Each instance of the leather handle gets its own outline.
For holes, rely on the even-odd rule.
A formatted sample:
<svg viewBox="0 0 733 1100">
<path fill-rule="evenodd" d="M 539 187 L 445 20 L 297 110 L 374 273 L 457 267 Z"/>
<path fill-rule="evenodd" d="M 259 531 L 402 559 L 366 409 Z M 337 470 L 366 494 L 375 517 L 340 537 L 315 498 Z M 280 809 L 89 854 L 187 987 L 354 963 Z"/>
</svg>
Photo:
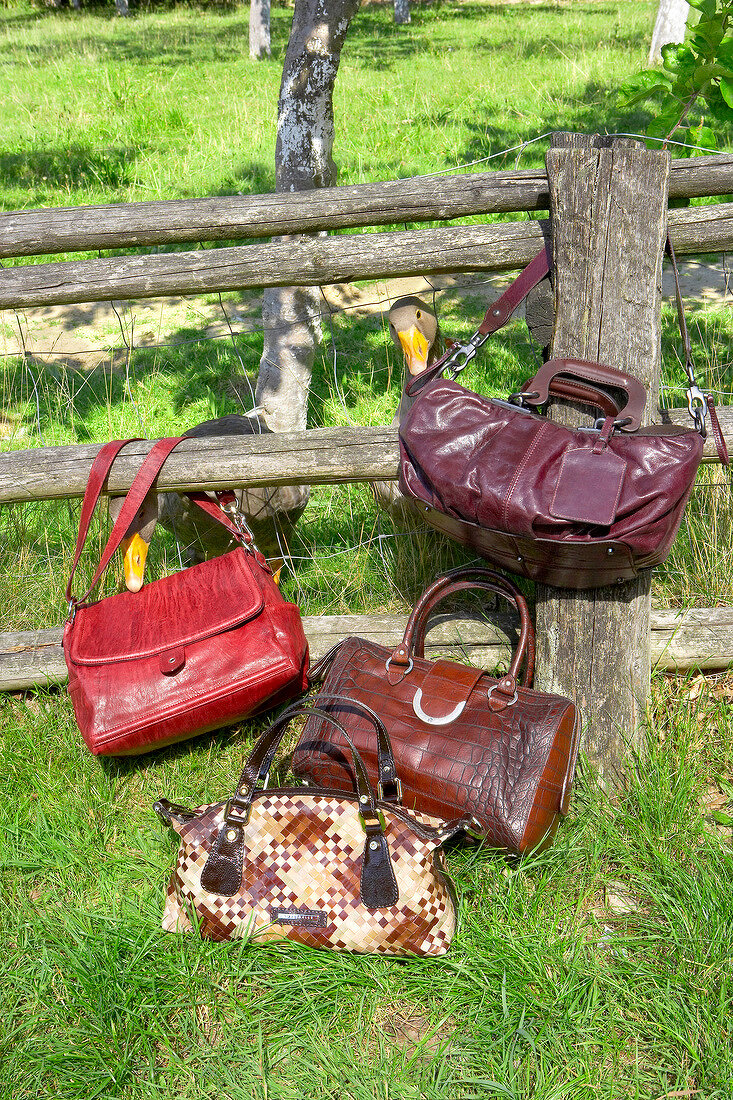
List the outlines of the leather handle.
<svg viewBox="0 0 733 1100">
<path fill-rule="evenodd" d="M 549 396 L 558 397 L 587 404 L 595 407 L 607 417 L 618 418 L 621 414 L 623 407 L 609 392 L 589 383 L 556 376 L 549 383 Z M 522 384 L 521 394 L 533 390 L 531 379 Z"/>
<path fill-rule="evenodd" d="M 378 779 L 380 787 L 380 798 L 400 804 L 399 787 L 394 756 L 388 732 L 383 722 L 373 709 L 366 704 L 350 697 L 328 692 L 320 692 L 312 698 L 313 704 L 323 710 L 325 705 L 332 706 L 342 710 L 352 709 L 360 713 L 368 719 L 375 728 L 377 740 Z M 381 794 L 387 789 L 389 784 L 388 793 Z"/>
<path fill-rule="evenodd" d="M 526 384 L 528 393 L 524 397 L 524 404 L 532 406 L 544 405 L 549 400 L 551 383 L 559 375 L 568 375 L 584 383 L 590 382 L 622 390 L 627 394 L 627 402 L 619 411 L 623 418 L 628 419 L 628 423 L 619 426 L 628 432 L 637 430 L 640 426 L 646 403 L 646 391 L 642 383 L 632 376 L 607 365 L 579 359 L 564 358 L 548 360 Z"/>
<path fill-rule="evenodd" d="M 258 783 L 264 782 L 269 774 L 279 745 L 292 718 L 301 715 L 313 715 L 332 724 L 344 738 L 350 747 L 353 759 L 355 784 L 361 813 L 367 820 L 379 822 L 376 800 L 364 763 L 343 724 L 331 713 L 321 708 L 296 702 L 281 713 L 271 727 L 264 732 L 257 741 L 252 752 L 248 758 L 227 812 L 226 821 L 230 820 L 230 809 L 236 810 L 236 819 L 247 819 L 252 800 Z"/>
<path fill-rule="evenodd" d="M 104 572 L 130 527 L 147 494 L 153 485 L 168 456 L 185 437 L 171 437 L 157 440 L 143 461 L 125 497 L 123 505 L 106 543 L 93 579 L 84 595 L 76 599 L 72 595 L 71 587 L 74 574 L 84 547 L 95 508 L 100 498 L 107 478 L 117 456 L 127 443 L 141 441 L 137 438 L 112 441 L 102 447 L 93 461 L 82 504 L 76 547 L 66 591 L 67 602 L 81 603 L 86 600 Z M 190 493 L 190 497 L 200 507 L 229 530 L 237 538 L 243 537 L 218 506 L 199 493 Z"/>
<path fill-rule="evenodd" d="M 246 845 L 246 826 L 258 781 L 267 777 L 277 749 L 290 719 L 301 714 L 313 714 L 335 726 L 351 748 L 360 816 L 365 836 L 361 862 L 359 893 L 361 904 L 370 909 L 394 906 L 399 899 L 399 890 L 392 866 L 387 839 L 364 763 L 342 723 L 326 710 L 297 704 L 286 709 L 275 722 L 258 740 L 248 760 L 234 796 L 227 803 L 222 824 L 214 840 L 200 878 L 203 889 L 224 896 L 232 896 L 241 889 Z"/>
<path fill-rule="evenodd" d="M 420 597 L 408 620 L 403 641 L 390 659 L 397 664 L 407 664 L 412 656 L 423 657 L 425 636 L 429 615 L 437 603 L 453 593 L 473 589 L 480 589 L 493 592 L 504 597 L 517 609 L 520 619 L 520 638 L 510 664 L 509 675 L 516 679 L 520 668 L 524 662 L 524 670 L 520 682 L 528 688 L 531 684 L 534 670 L 535 648 L 534 630 L 525 598 L 520 591 L 509 579 L 494 571 L 478 567 L 462 567 L 436 579 Z"/>
</svg>

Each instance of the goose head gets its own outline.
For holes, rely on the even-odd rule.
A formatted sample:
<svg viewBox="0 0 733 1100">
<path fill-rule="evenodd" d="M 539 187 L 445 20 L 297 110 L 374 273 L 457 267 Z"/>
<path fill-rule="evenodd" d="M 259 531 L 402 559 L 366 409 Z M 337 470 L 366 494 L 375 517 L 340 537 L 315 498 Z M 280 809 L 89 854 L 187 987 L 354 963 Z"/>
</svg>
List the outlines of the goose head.
<svg viewBox="0 0 733 1100">
<path fill-rule="evenodd" d="M 434 310 L 418 297 L 410 295 L 397 299 L 390 308 L 388 318 L 390 335 L 395 346 L 403 352 L 409 373 L 413 376 L 419 375 L 435 360 L 439 352 L 440 336 L 437 318 Z"/>
<path fill-rule="evenodd" d="M 150 491 L 146 496 L 141 506 L 122 540 L 120 548 L 123 558 L 123 568 L 126 586 L 130 592 L 138 592 L 143 585 L 146 559 L 153 532 L 158 520 L 158 497 L 156 491 Z M 109 503 L 109 512 L 112 523 L 117 522 L 125 497 L 111 497 Z"/>
</svg>

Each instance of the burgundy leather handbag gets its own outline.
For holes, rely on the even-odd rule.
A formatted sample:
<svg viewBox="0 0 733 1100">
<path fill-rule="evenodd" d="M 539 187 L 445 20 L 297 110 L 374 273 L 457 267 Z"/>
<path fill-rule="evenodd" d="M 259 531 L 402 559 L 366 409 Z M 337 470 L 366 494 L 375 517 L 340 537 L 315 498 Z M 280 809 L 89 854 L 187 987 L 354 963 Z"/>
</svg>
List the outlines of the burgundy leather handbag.
<svg viewBox="0 0 733 1100">
<path fill-rule="evenodd" d="M 394 651 L 355 636 L 336 645 L 311 671 L 310 681 L 323 680 L 314 702 L 323 709 L 337 697 L 340 718 L 356 746 L 381 797 L 401 802 L 408 808 L 446 818 L 471 814 L 474 828 L 491 846 L 516 855 L 549 843 L 568 804 L 579 741 L 580 717 L 571 700 L 530 689 L 534 663 L 534 634 L 525 599 L 508 579 L 487 569 L 465 567 L 439 577 L 421 596 L 408 620 L 403 641 Z M 478 589 L 503 596 L 520 614 L 520 637 L 507 674 L 498 680 L 480 669 L 447 660 L 425 660 L 424 643 L 428 617 L 435 605 L 447 596 L 468 589 Z M 293 757 L 293 769 L 310 784 L 350 790 L 353 782 L 348 746 L 333 728 L 314 715 L 308 717 Z M 375 751 L 372 730 L 357 704 L 371 706 L 387 728 L 394 757 Z"/>
<path fill-rule="evenodd" d="M 711 396 L 696 385 L 678 284 L 678 311 L 686 354 L 688 406 L 696 428 L 674 425 L 640 426 L 646 399 L 645 389 L 634 377 L 605 365 L 572 359 L 552 359 L 509 400 L 488 399 L 466 389 L 453 380 L 484 342 L 505 323 L 522 300 L 549 270 L 544 249 L 491 307 L 471 340 L 448 351 L 433 367 L 409 381 L 405 391 L 413 400 L 400 426 L 400 490 L 416 503 L 426 522 L 509 571 L 564 588 L 589 588 L 628 580 L 667 557 L 679 527 L 702 454 L 708 411 L 722 462 L 728 459 Z M 569 428 L 538 413 L 552 395 L 595 405 L 600 415 L 593 428 Z"/>
<path fill-rule="evenodd" d="M 83 597 L 72 596 L 71 584 L 88 532 L 91 518 L 115 457 L 128 440 L 105 444 L 94 461 L 83 500 L 76 550 L 67 591 L 70 612 L 64 629 L 63 646 L 69 674 L 69 688 L 77 723 L 87 745 L 94 754 L 123 755 L 145 752 L 235 722 L 301 693 L 307 685 L 308 651 L 298 608 L 284 600 L 265 562 L 251 542 L 251 537 L 203 494 L 190 494 L 197 504 L 227 527 L 241 545 L 228 553 L 143 586 L 139 592 L 125 592 L 91 603 L 88 597 L 109 564 L 168 455 L 181 439 L 162 439 L 154 445 L 135 478 L 112 531 L 89 589 Z"/>
</svg>

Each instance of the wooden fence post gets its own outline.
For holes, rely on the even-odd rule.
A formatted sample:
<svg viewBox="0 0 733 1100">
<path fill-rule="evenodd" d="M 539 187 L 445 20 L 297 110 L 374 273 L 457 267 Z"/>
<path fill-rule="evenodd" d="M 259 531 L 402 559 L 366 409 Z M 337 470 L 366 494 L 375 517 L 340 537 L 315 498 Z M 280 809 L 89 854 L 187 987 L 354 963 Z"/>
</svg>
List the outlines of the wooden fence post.
<svg viewBox="0 0 733 1100">
<path fill-rule="evenodd" d="M 654 420 L 659 390 L 662 258 L 666 234 L 669 154 L 575 135 L 560 135 L 547 155 L 553 249 L 555 320 L 551 357 L 572 357 L 607 363 L 637 377 L 648 388 L 647 418 Z M 582 748 L 607 785 L 613 786 L 627 749 L 641 738 L 650 685 L 650 577 L 648 573 L 634 581 L 594 590 L 571 591 L 537 586 L 538 687 L 568 695 L 582 708 L 585 722 Z M 555 406 L 551 414 L 569 424 L 589 423 L 588 409 Z"/>
</svg>

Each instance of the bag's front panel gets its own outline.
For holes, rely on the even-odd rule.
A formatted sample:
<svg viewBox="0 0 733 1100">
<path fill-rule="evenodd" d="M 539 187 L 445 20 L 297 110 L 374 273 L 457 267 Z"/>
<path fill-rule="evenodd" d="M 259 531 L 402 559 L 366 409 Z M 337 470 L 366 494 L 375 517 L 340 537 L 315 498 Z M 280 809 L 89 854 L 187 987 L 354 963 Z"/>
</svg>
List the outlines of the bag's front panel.
<svg viewBox="0 0 733 1100">
<path fill-rule="evenodd" d="M 660 429 L 611 436 L 606 451 L 594 453 L 599 433 L 569 429 L 543 418 L 482 397 L 450 381 L 437 381 L 427 386 L 414 403 L 400 429 L 401 445 L 400 486 L 407 494 L 447 514 L 488 529 L 509 532 L 523 538 L 588 541 L 595 539 L 624 541 L 643 559 L 663 541 L 667 547 L 677 528 L 702 455 L 702 441 L 697 432 Z M 584 470 L 576 489 L 586 512 L 598 501 L 598 523 L 568 521 L 558 503 L 574 486 L 565 484 L 569 468 Z"/>
<path fill-rule="evenodd" d="M 395 815 L 386 812 L 386 834 L 399 894 L 396 905 L 370 911 L 360 902 L 360 877 L 365 835 L 356 804 L 332 795 L 318 795 L 291 791 L 264 793 L 256 799 L 246 828 L 241 889 L 232 898 L 213 894 L 201 888 L 201 874 L 214 839 L 223 820 L 223 808 L 216 807 L 186 825 L 175 825 L 181 836 L 181 846 L 167 901 L 164 928 L 177 931 L 188 930 L 191 912 L 202 935 L 214 939 L 292 939 L 312 946 L 364 953 L 439 955 L 447 950 L 455 929 L 455 910 L 447 882 L 433 861 L 436 842 L 423 840 Z"/>
<path fill-rule="evenodd" d="M 239 627 L 174 650 L 138 659 L 98 665 L 70 665 L 69 689 L 80 729 L 92 752 L 116 754 L 147 749 L 220 727 L 255 713 L 264 705 L 288 698 L 302 690 L 307 651 L 304 636 L 302 652 L 293 654 L 293 641 L 286 636 L 287 648 L 283 647 L 282 623 L 274 631 L 269 615 L 263 613 Z M 169 657 L 173 659 L 173 671 L 166 671 Z"/>
<path fill-rule="evenodd" d="M 421 720 L 414 711 L 414 695 L 432 673 L 433 662 L 415 658 L 412 671 L 396 684 L 387 684 L 385 662 L 390 652 L 376 644 L 353 637 L 343 644 L 320 690 L 326 700 L 330 694 L 349 697 L 373 707 L 388 729 L 403 790 L 404 805 L 447 818 L 470 812 L 491 845 L 516 853 L 534 845 L 552 827 L 559 811 L 562 779 L 558 778 L 553 746 L 567 762 L 570 757 L 570 742 L 563 716 L 576 713 L 570 701 L 559 697 L 519 688 L 517 702 L 495 714 L 488 705 L 487 692 L 497 681 L 483 674 L 456 719 L 440 727 Z M 352 789 L 350 751 L 337 732 L 316 717 L 308 718 L 292 762 L 296 772 L 316 785 Z M 374 781 L 378 770 L 372 726 L 355 710 L 349 714 L 347 706 L 340 713 Z M 541 783 L 542 797 L 536 798 Z"/>
</svg>

